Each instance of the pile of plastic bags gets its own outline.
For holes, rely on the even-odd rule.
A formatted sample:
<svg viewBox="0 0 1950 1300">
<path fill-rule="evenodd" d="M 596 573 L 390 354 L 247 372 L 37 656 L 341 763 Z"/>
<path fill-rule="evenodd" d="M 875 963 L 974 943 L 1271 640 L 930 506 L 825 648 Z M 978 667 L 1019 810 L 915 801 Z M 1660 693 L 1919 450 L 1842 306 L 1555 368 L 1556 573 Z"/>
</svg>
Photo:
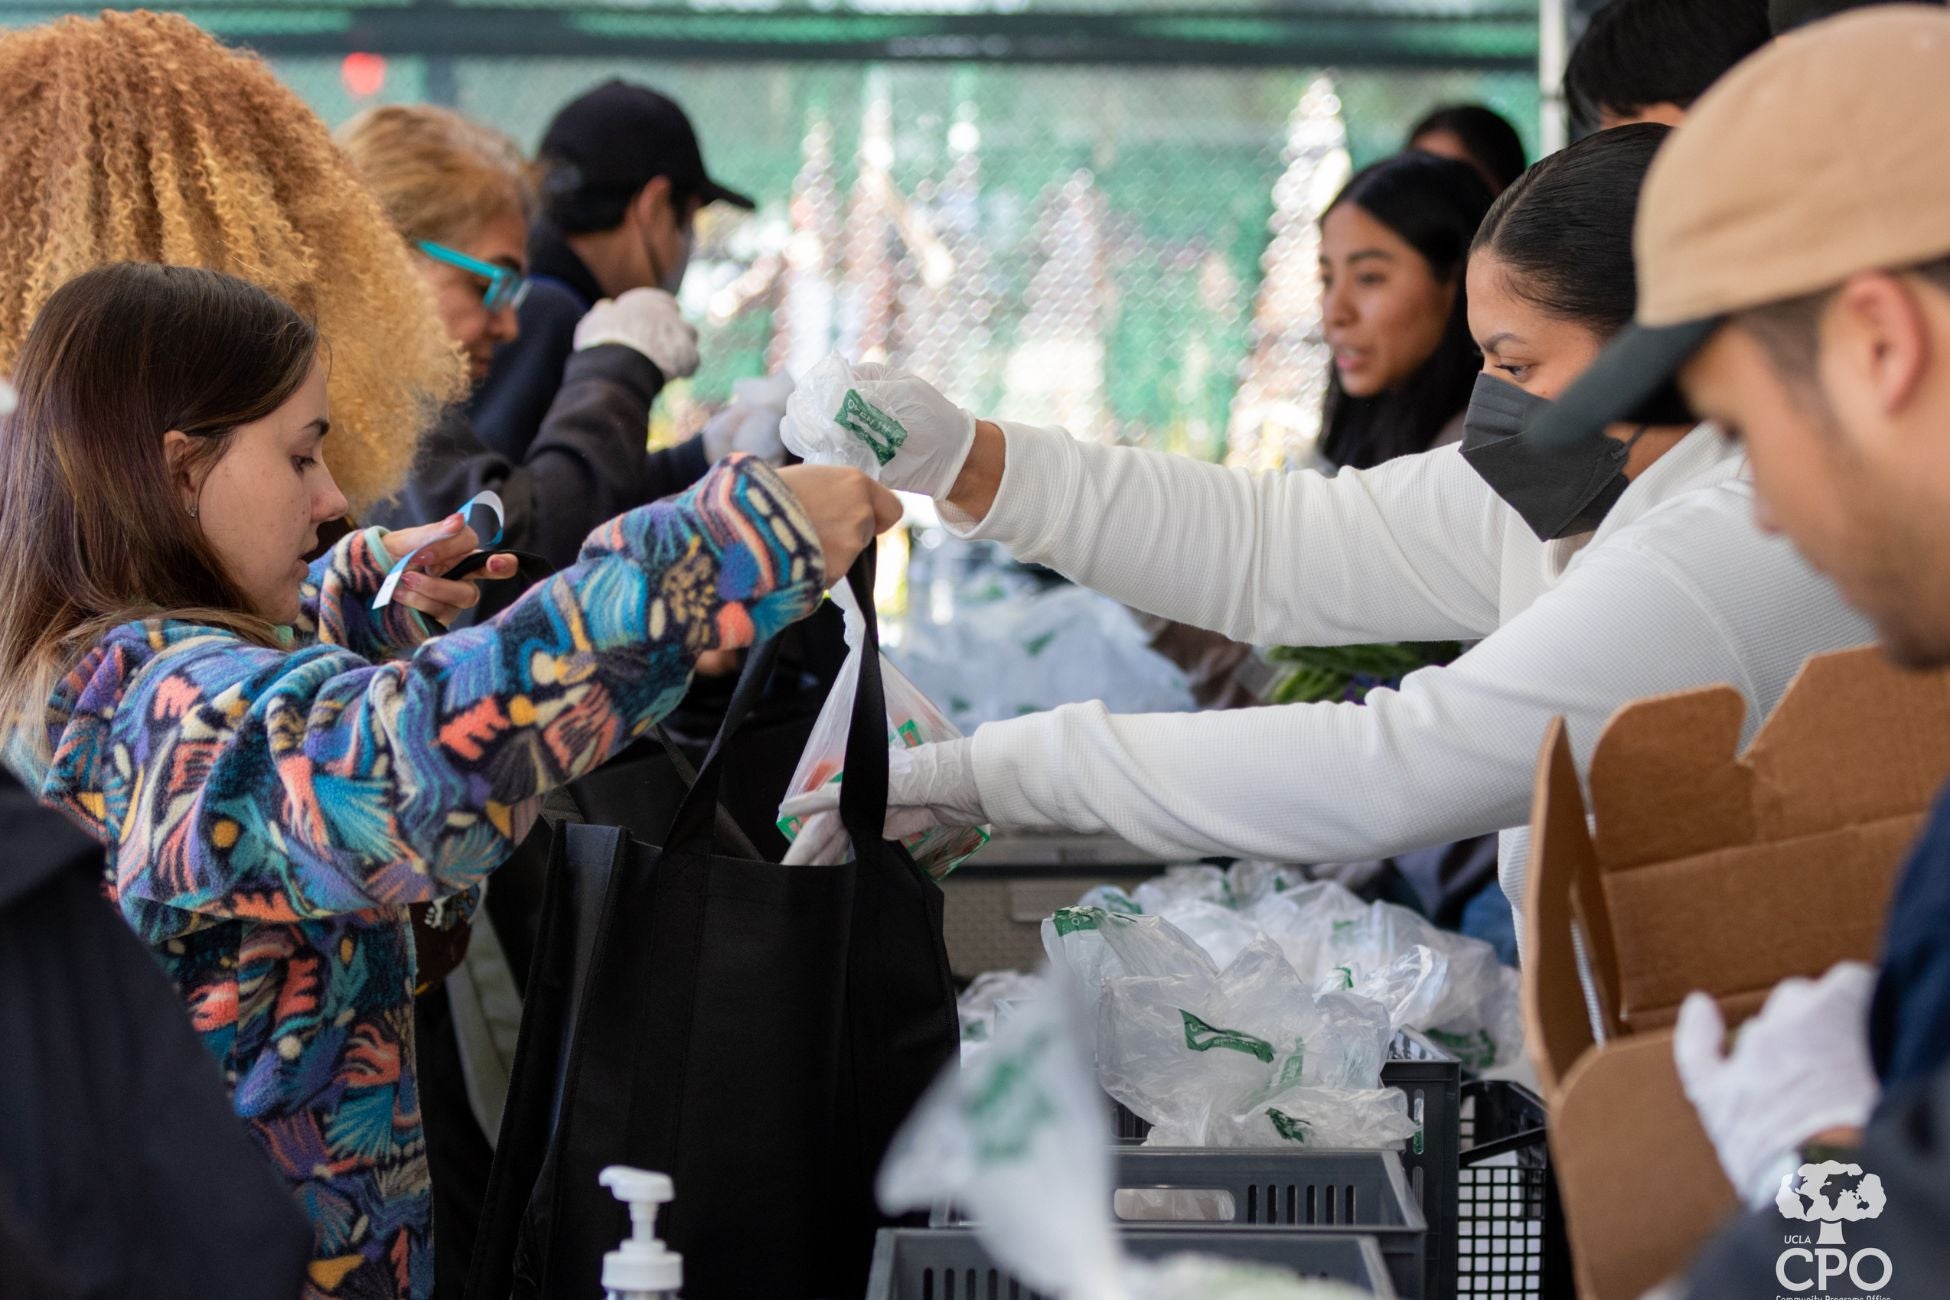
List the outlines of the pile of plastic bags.
<svg viewBox="0 0 1950 1300">
<path fill-rule="evenodd" d="M 1166 918 L 1077 906 L 1044 921 L 1044 947 L 1092 1026 L 1098 1077 L 1105 1092 L 1154 1125 L 1148 1143 L 1173 1146 L 1307 1146 L 1331 1148 L 1383 1148 L 1410 1138 L 1417 1132 L 1401 1091 L 1380 1086 L 1380 1074 L 1394 1030 L 1387 1007 L 1360 993 L 1341 989 L 1311 990 L 1271 939 L 1260 936 L 1243 945 L 1225 966 Z"/>
<path fill-rule="evenodd" d="M 928 1209 L 950 1200 L 966 1213 L 987 1252 L 1022 1283 L 1060 1300 L 1353 1300 L 1364 1293 L 1339 1284 L 1304 1280 L 1277 1270 L 1191 1253 L 1153 1261 L 1133 1260 L 1120 1249 L 1112 1219 L 1112 1157 L 1104 1136 L 1104 1107 L 1082 1046 L 1081 1013 L 1057 986 L 1017 1004 L 1000 1019 L 990 1046 L 972 1064 L 946 1069 L 896 1137 L 878 1177 L 878 1198 L 889 1213 Z"/>
<path fill-rule="evenodd" d="M 1210 866 L 1178 867 L 1128 893 L 1112 888 L 1093 889 L 1081 902 L 1110 914 L 1161 918 L 1189 937 L 1220 967 L 1228 966 L 1256 942 L 1269 941 L 1306 986 L 1320 994 L 1335 990 L 1358 994 L 1385 1006 L 1391 1026 L 1419 1030 L 1478 1072 L 1510 1064 L 1522 1058 L 1523 1041 L 1517 972 L 1500 964 L 1489 944 L 1438 928 L 1410 909 L 1387 903 L 1366 903 L 1334 882 L 1309 882 L 1292 869 L 1245 862 L 1225 871 Z"/>
</svg>

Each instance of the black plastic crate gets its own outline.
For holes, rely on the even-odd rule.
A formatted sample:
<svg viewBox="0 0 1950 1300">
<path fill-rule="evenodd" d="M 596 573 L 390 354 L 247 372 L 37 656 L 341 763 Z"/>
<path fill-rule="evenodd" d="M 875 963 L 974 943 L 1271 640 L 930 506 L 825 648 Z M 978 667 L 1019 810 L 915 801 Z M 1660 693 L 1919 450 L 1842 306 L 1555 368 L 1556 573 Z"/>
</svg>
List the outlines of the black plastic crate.
<svg viewBox="0 0 1950 1300">
<path fill-rule="evenodd" d="M 1462 1086 L 1459 1117 L 1462 1148 L 1458 1178 L 1457 1265 L 1455 1296 L 1491 1297 L 1497 1300 L 1571 1300 L 1575 1293 L 1562 1213 L 1550 1164 L 1545 1130 L 1546 1112 L 1542 1101 L 1527 1088 L 1505 1081 L 1472 1080 Z"/>
<path fill-rule="evenodd" d="M 1214 1227 L 1195 1233 L 1170 1230 L 1127 1230 L 1119 1234 L 1125 1251 L 1143 1259 L 1192 1252 L 1281 1267 L 1307 1278 L 1340 1281 L 1369 1290 L 1378 1300 L 1399 1300 L 1374 1239 L 1365 1236 L 1313 1234 Z M 969 1228 L 882 1229 L 876 1243 L 866 1300 L 1042 1300 L 1042 1296 L 997 1267 Z"/>
<path fill-rule="evenodd" d="M 1410 1189 L 1421 1207 L 1428 1224 L 1427 1283 L 1414 1293 L 1430 1297 L 1447 1297 L 1457 1293 L 1458 1266 L 1457 1237 L 1461 1072 L 1458 1060 L 1423 1036 L 1406 1029 L 1396 1036 L 1381 1075 L 1382 1085 L 1403 1090 L 1411 1116 L 1422 1127 L 1399 1154 Z M 1151 1126 L 1113 1099 L 1113 1136 L 1120 1142 L 1142 1141 Z"/>
</svg>

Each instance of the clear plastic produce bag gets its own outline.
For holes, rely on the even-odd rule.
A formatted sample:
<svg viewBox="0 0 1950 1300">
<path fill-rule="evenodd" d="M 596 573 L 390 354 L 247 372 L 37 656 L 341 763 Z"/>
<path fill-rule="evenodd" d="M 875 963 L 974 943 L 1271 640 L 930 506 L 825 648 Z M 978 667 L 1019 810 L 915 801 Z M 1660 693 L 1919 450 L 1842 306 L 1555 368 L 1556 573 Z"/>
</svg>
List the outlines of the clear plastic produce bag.
<svg viewBox="0 0 1950 1300">
<path fill-rule="evenodd" d="M 954 599 L 955 616 L 937 623 L 925 604 L 914 608 L 902 628 L 900 649 L 914 679 L 934 694 L 963 729 L 1074 703 L 1099 700 L 1114 713 L 1188 712 L 1196 706 L 1182 671 L 1149 648 L 1128 610 L 1109 598 L 1083 588 L 1070 586 L 979 602 L 963 592 Z M 983 664 L 984 672 L 970 674 L 969 664 Z"/>
<path fill-rule="evenodd" d="M 850 651 L 822 708 L 787 789 L 787 799 L 842 781 L 864 632 L 849 589 L 841 585 L 831 595 L 845 612 L 845 635 Z M 883 655 L 881 662 L 889 746 L 909 748 L 959 738 L 963 735 L 937 706 Z M 902 835 L 898 826 L 890 828 L 918 864 L 939 880 L 990 840 L 987 828 L 924 825 Z M 807 817 L 781 816 L 777 825 L 791 845 L 784 860 L 788 865 L 831 864 L 845 860 L 852 848 L 837 810 Z"/>
<path fill-rule="evenodd" d="M 1298 972 L 1316 986 L 1339 979 L 1346 988 L 1366 992 L 1390 1006 L 1395 1023 L 1422 1030 L 1471 1069 L 1483 1070 L 1513 1062 L 1521 1056 L 1523 1040 L 1516 971 L 1501 965 L 1491 947 L 1477 939 L 1440 929 L 1410 909 L 1387 903 L 1367 904 L 1333 882 L 1316 882 L 1261 898 L 1245 913 L 1258 929 L 1276 942 Z"/>
<path fill-rule="evenodd" d="M 1044 983 L 1041 977 L 1014 971 L 991 971 L 977 976 L 957 1000 L 960 1027 L 961 1059 L 965 1068 L 993 1042 L 1001 1019 L 1024 1003 L 1043 995 Z"/>
<path fill-rule="evenodd" d="M 940 1200 L 952 1201 L 967 1215 L 984 1246 L 1000 1265 L 1039 1292 L 1072 1300 L 1122 1300 L 1129 1295 L 1109 1210 L 1112 1186 L 1111 1150 L 1105 1140 L 1103 1103 L 1084 1058 L 1074 1010 L 1059 993 L 1025 1003 L 999 1027 L 991 1047 L 967 1068 L 951 1066 L 925 1096 L 890 1148 L 876 1183 L 881 1204 L 889 1213 L 930 1209 Z"/>
<path fill-rule="evenodd" d="M 1103 1139 L 1103 1101 L 1083 1051 L 1084 1023 L 1062 980 L 1048 980 L 1045 995 L 1015 1003 L 1013 1013 L 1001 1019 L 989 1049 L 974 1064 L 945 1070 L 897 1135 L 879 1174 L 876 1192 L 890 1214 L 954 1203 L 996 1263 L 1030 1288 L 1059 1300 L 1353 1300 L 1362 1293 L 1337 1284 L 1303 1280 L 1275 1268 L 1189 1253 L 1146 1262 L 1124 1256 L 1110 1215 L 1113 1174 L 1110 1147 Z"/>
<path fill-rule="evenodd" d="M 781 426 L 781 438 L 793 453 L 809 463 L 854 467 L 876 479 L 906 436 L 897 424 L 890 426 L 885 415 L 857 396 L 855 370 L 845 358 L 833 353 L 812 367 L 796 386 L 804 407 L 827 417 L 814 420 L 788 418 Z"/>
</svg>

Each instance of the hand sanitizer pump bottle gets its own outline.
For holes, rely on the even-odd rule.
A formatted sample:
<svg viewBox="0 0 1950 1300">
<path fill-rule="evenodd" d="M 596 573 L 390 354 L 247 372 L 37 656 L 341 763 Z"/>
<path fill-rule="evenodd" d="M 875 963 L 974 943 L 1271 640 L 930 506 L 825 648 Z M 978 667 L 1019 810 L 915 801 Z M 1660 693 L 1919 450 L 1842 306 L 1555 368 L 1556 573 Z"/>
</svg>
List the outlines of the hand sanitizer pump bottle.
<svg viewBox="0 0 1950 1300">
<path fill-rule="evenodd" d="M 673 1182 L 665 1175 L 615 1165 L 602 1170 L 598 1180 L 631 1209 L 632 1235 L 616 1250 L 605 1254 L 602 1277 L 607 1300 L 678 1300 L 682 1284 L 682 1256 L 672 1252 L 654 1235 L 658 1208 L 674 1198 Z"/>
</svg>

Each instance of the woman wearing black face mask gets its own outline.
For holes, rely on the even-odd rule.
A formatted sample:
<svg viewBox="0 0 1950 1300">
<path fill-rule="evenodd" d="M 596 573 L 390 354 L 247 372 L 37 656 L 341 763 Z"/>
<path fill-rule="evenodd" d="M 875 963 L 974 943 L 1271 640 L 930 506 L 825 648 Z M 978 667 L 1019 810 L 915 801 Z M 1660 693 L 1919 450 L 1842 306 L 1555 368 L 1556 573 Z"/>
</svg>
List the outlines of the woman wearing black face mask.
<svg viewBox="0 0 1950 1300">
<path fill-rule="evenodd" d="M 987 725 L 970 738 L 893 755 L 893 802 L 946 823 L 1113 832 L 1174 859 L 1219 854 L 1302 862 L 1352 861 L 1501 829 L 1503 886 L 1520 908 L 1533 763 L 1550 720 L 1566 715 L 1581 759 L 1620 704 L 1647 695 L 1730 681 L 1745 695 L 1749 735 L 1808 655 L 1869 641 L 1872 632 L 1787 545 L 1756 528 L 1743 454 L 1707 426 L 1615 430 L 1574 453 L 1534 452 L 1520 432 L 1535 403 L 1563 390 L 1633 310 L 1633 208 L 1664 127 L 1605 131 L 1537 165 L 1500 198 L 1486 219 L 1467 272 L 1468 316 L 1485 359 L 1462 448 L 1442 448 L 1359 472 L 1258 475 L 1146 452 L 1089 445 L 1062 432 L 978 421 L 912 376 L 861 385 L 861 395 L 901 418 L 909 437 L 882 472 L 887 485 L 937 495 L 949 522 L 1135 606 L 1261 645 L 1481 639 L 1453 665 L 1420 671 L 1361 705 L 1311 704 L 1196 715 L 1113 716 L 1094 703 Z"/>
<path fill-rule="evenodd" d="M 1590 220 L 1590 214 L 1607 206 L 1630 212 L 1646 169 L 1668 128 L 1643 124 L 1606 132 L 1531 169 L 1496 203 L 1476 234 L 1467 277 L 1470 326 L 1484 359 L 1464 422 L 1463 457 L 1543 541 L 1555 541 L 1595 531 L 1622 497 L 1630 482 L 1687 438 L 1694 423 L 1677 391 L 1668 391 L 1652 404 L 1653 423 L 1609 430 L 1609 439 L 1566 447 L 1540 447 L 1520 435 L 1544 407 L 1589 365 L 1606 342 L 1632 318 L 1636 300 L 1629 223 Z"/>
</svg>

